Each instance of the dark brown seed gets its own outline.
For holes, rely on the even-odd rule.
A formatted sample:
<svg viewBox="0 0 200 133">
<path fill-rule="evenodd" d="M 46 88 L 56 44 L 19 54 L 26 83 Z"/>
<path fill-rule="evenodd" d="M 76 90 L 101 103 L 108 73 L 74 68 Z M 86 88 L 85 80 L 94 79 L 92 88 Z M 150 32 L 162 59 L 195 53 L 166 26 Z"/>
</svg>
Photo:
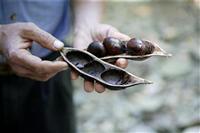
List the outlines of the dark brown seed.
<svg viewBox="0 0 200 133">
<path fill-rule="evenodd" d="M 106 49 L 105 49 L 103 44 L 102 43 L 98 41 L 95 41 L 93 42 L 88 46 L 87 51 L 93 54 L 98 57 L 102 57 L 106 55 Z"/>
<path fill-rule="evenodd" d="M 109 55 L 115 55 L 122 54 L 124 52 L 124 48 L 122 46 L 122 41 L 119 40 L 119 39 L 112 37 L 108 37 L 104 39 L 103 44 L 106 50 L 108 56 Z"/>
<path fill-rule="evenodd" d="M 136 39 L 137 38 L 133 38 L 127 42 L 127 46 L 128 54 L 133 55 L 143 55 L 144 53 L 145 46 L 142 40 Z"/>
<path fill-rule="evenodd" d="M 127 50 L 129 55 L 144 55 L 153 53 L 154 49 L 154 46 L 146 41 L 143 41 L 139 39 L 133 38 L 127 42 Z"/>
<path fill-rule="evenodd" d="M 155 48 L 155 46 L 150 43 L 146 41 L 143 41 L 145 45 L 145 55 L 148 54 L 152 54 Z"/>
</svg>

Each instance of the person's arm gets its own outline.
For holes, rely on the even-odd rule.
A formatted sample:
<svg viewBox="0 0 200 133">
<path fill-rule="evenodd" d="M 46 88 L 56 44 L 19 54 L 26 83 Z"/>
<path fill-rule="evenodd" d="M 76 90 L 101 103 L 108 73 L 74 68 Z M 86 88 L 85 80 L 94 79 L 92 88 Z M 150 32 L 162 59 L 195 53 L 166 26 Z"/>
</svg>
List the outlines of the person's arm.
<svg viewBox="0 0 200 133">
<path fill-rule="evenodd" d="M 90 35 L 86 36 L 85 36 L 85 32 L 82 31 L 87 31 L 88 33 L 89 34 L 91 28 L 92 28 L 96 27 L 94 26 L 100 23 L 102 15 L 104 3 L 100 1 L 96 0 L 75 0 L 74 7 L 74 11 L 75 19 L 74 17 L 75 22 L 74 26 L 75 36 L 81 36 L 85 37 L 88 42 L 89 43 L 92 41 L 90 37 Z M 80 42 L 78 41 L 81 39 L 75 39 L 74 46 L 75 47 L 80 49 L 84 49 L 86 46 L 87 45 Z"/>
<path fill-rule="evenodd" d="M 19 76 L 25 77 L 37 80 L 44 81 L 48 80 L 50 78 L 58 72 L 67 68 L 67 64 L 65 62 L 61 61 L 57 61 L 53 62 L 49 61 L 44 61 L 42 60 L 38 57 L 31 54 L 28 50 L 31 46 L 33 41 L 37 42 L 39 44 L 44 47 L 54 51 L 61 49 L 64 45 L 63 43 L 58 40 L 50 34 L 44 31 L 34 24 L 32 23 L 16 23 L 12 24 L 0 25 L 0 53 L 5 57 L 7 62 L 14 72 Z"/>
<path fill-rule="evenodd" d="M 86 49 L 89 44 L 93 41 L 103 41 L 104 38 L 110 36 L 118 38 L 122 40 L 128 40 L 131 38 L 126 35 L 121 33 L 115 28 L 109 25 L 105 24 L 101 24 L 101 19 L 103 7 L 104 4 L 103 1 L 97 0 L 76 0 L 74 4 L 75 5 L 74 10 L 75 8 L 75 28 L 74 47 L 80 49 Z M 102 92 L 106 90 L 105 89 L 101 84 L 95 83 L 85 80 L 84 85 L 84 87 L 85 91 L 90 92 L 94 90 L 98 92 Z M 120 67 L 125 68 L 128 64 L 127 60 L 123 59 L 119 59 L 116 61 L 116 65 Z M 75 79 L 79 76 L 73 76 L 73 79 Z"/>
</svg>

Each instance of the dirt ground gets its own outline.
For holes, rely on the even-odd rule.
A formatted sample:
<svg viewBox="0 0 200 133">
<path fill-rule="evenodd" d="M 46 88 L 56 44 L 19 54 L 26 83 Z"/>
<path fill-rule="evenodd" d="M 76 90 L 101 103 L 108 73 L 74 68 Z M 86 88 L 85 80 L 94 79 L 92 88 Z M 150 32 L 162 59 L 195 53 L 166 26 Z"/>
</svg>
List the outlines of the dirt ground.
<svg viewBox="0 0 200 133">
<path fill-rule="evenodd" d="M 190 132 L 195 133 L 200 130 L 200 56 L 200 13 L 200 9 L 191 2 L 110 2 L 106 4 L 103 22 L 115 26 L 122 32 L 130 36 L 150 40 L 158 44 L 168 52 L 173 54 L 173 56 L 169 58 L 161 57 L 153 57 L 144 61 L 130 61 L 127 70 L 136 75 L 150 80 L 155 83 L 151 85 L 140 85 L 128 88 L 121 91 L 107 91 L 101 94 L 95 93 L 87 93 L 83 91 L 81 77 L 78 81 L 74 81 L 75 91 L 75 98 L 78 127 L 78 132 L 81 133 L 169 133 L 177 133 L 181 132 L 186 133 Z"/>
</svg>

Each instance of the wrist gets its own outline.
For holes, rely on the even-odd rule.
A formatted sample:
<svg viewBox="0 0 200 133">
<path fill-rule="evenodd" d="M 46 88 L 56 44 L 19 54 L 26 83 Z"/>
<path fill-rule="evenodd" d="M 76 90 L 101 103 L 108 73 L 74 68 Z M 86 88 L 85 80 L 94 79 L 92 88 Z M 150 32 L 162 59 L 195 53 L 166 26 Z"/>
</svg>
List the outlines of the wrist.
<svg viewBox="0 0 200 133">
<path fill-rule="evenodd" d="M 74 25 L 75 31 L 81 29 L 79 30 L 84 30 L 84 31 L 91 27 L 92 26 L 98 23 L 100 23 L 102 15 L 103 7 L 103 2 L 97 2 L 97 0 L 91 1 L 87 0 L 85 1 L 79 0 L 75 0 L 75 9 L 74 7 L 75 11 L 74 12 L 75 21 Z"/>
</svg>

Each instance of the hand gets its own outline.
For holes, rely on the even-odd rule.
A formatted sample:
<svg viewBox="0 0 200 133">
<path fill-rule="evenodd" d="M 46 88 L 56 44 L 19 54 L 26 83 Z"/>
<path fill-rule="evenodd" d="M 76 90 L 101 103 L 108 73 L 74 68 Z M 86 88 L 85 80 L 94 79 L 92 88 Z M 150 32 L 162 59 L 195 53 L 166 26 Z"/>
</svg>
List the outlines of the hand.
<svg viewBox="0 0 200 133">
<path fill-rule="evenodd" d="M 31 54 L 28 50 L 31 46 L 33 41 L 37 42 L 39 44 L 44 47 L 54 51 L 61 49 L 64 45 L 64 44 L 48 33 L 44 31 L 32 23 L 14 23 L 16 24 L 1 25 L 0 28 L 0 53 L 1 53 L 7 58 L 7 62 L 10 66 L 13 71 L 19 76 L 25 77 L 36 80 L 42 81 L 46 81 L 60 71 L 67 69 L 67 65 L 68 66 L 65 62 L 61 61 L 53 61 L 55 62 L 47 61 L 43 61 L 38 57 L 35 56 Z"/>
<path fill-rule="evenodd" d="M 96 25 L 91 27 L 91 26 L 78 27 L 75 32 L 75 34 L 74 47 L 80 49 L 86 49 L 89 44 L 94 41 L 100 41 L 102 42 L 104 38 L 109 37 L 113 37 L 118 38 L 125 41 L 131 39 L 128 36 L 121 33 L 115 28 L 109 25 L 101 24 L 96 24 Z M 105 91 L 105 87 L 100 84 L 85 80 L 84 83 L 84 88 L 86 92 L 91 92 L 94 90 L 100 93 Z M 128 61 L 125 59 L 120 58 L 122 59 L 118 59 L 115 64 L 116 65 L 122 68 L 126 68 L 128 64 Z M 77 73 L 73 71 L 72 74 L 72 79 L 76 79 L 78 78 L 78 74 Z"/>
</svg>

